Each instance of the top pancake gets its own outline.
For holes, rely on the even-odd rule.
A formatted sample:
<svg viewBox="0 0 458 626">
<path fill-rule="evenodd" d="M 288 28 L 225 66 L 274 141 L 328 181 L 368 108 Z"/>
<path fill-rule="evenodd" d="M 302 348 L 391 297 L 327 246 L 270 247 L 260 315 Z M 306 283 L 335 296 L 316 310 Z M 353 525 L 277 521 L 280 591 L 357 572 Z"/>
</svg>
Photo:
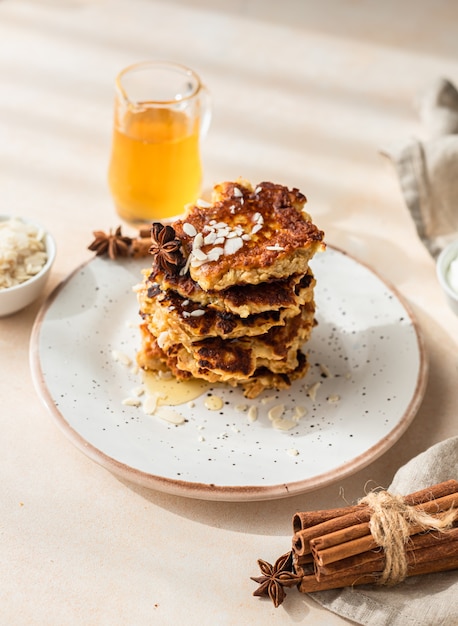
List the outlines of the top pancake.
<svg viewBox="0 0 458 626">
<path fill-rule="evenodd" d="M 323 233 L 312 222 L 310 217 L 304 210 L 306 197 L 296 189 L 290 190 L 284 186 L 268 182 L 262 182 L 254 188 L 246 181 L 240 180 L 236 182 L 224 182 L 214 187 L 211 204 L 199 203 L 189 206 L 185 217 L 172 225 L 181 244 L 187 265 L 181 269 L 181 276 L 186 275 L 188 268 L 191 279 L 205 291 L 220 291 L 236 285 L 255 285 L 269 281 L 287 278 L 294 274 L 306 274 L 308 263 L 317 250 L 324 250 Z"/>
</svg>

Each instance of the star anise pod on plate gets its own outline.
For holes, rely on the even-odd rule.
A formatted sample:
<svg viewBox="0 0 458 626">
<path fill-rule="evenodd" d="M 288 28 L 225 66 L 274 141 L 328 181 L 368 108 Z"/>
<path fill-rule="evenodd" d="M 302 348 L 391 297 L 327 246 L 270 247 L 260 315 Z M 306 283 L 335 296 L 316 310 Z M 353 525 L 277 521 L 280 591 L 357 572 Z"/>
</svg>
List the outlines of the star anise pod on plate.
<svg viewBox="0 0 458 626">
<path fill-rule="evenodd" d="M 292 552 L 290 551 L 277 559 L 273 565 L 261 559 L 257 561 L 263 575 L 259 577 L 251 577 L 251 579 L 260 585 L 257 590 L 253 592 L 253 596 L 269 596 L 276 608 L 283 602 L 286 595 L 283 587 L 290 587 L 299 584 L 302 577 L 293 572 L 292 559 Z"/>
<path fill-rule="evenodd" d="M 113 234 L 111 228 L 108 234 L 102 231 L 94 231 L 93 234 L 95 238 L 93 242 L 88 246 L 88 250 L 95 251 L 97 257 L 107 255 L 113 260 L 119 257 L 127 257 L 130 252 L 130 246 L 132 242 L 132 239 L 122 234 L 121 226 L 118 226 Z"/>
<path fill-rule="evenodd" d="M 181 241 L 176 237 L 176 233 L 172 226 L 162 224 L 157 222 L 152 224 L 151 233 L 152 244 L 148 251 L 154 256 L 155 263 L 158 269 L 172 275 L 176 273 L 182 265 L 184 260 L 181 248 Z"/>
</svg>

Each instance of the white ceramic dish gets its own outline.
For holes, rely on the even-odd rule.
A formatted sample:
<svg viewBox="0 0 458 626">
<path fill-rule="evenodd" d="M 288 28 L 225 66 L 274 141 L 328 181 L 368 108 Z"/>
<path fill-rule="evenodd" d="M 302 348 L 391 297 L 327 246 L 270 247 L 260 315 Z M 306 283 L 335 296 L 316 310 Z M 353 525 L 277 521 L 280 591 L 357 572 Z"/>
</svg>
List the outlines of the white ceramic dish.
<svg viewBox="0 0 458 626">
<path fill-rule="evenodd" d="M 451 263 L 458 263 L 458 241 L 454 241 L 446 246 L 442 251 L 438 257 L 436 265 L 437 277 L 450 307 L 458 316 L 458 291 L 453 290 L 450 280 L 450 275 L 449 275 Z"/>
<path fill-rule="evenodd" d="M 3 289 L 0 289 L 0 317 L 8 316 L 21 310 L 35 301 L 42 293 L 50 274 L 52 266 L 54 262 L 56 253 L 56 247 L 55 242 L 51 234 L 44 229 L 41 225 L 32 220 L 21 218 L 23 222 L 30 224 L 45 231 L 45 243 L 47 254 L 47 261 L 39 273 L 21 284 Z M 2 215 L 0 219 L 3 222 L 10 219 L 10 216 Z"/>
<path fill-rule="evenodd" d="M 219 413 L 205 408 L 205 396 L 197 399 L 193 407 L 184 404 L 178 408 L 188 421 L 177 427 L 122 403 L 140 380 L 131 370 L 112 359 L 113 349 L 134 356 L 139 344 L 137 306 L 132 286 L 138 282 L 145 260 L 114 262 L 97 258 L 77 269 L 55 290 L 37 317 L 31 338 L 30 359 L 35 388 L 67 437 L 89 457 L 125 480 L 170 493 L 204 499 L 241 501 L 274 499 L 312 490 L 337 480 L 365 466 L 389 449 L 411 423 L 422 399 L 426 383 L 427 366 L 417 325 L 397 294 L 371 270 L 339 250 L 330 248 L 312 260 L 316 277 L 317 325 L 308 346 L 311 369 L 304 380 L 295 382 L 289 390 L 273 394 L 265 391 L 258 399 L 247 401 L 237 389 L 219 388 L 215 393 L 224 400 L 224 407 Z M 267 416 L 269 408 L 281 402 L 291 411 L 297 404 L 307 408 L 307 413 L 291 431 L 275 430 Z M 252 423 L 236 406 L 242 404 L 258 406 L 258 419 Z M 314 401 L 306 392 L 320 382 Z M 332 375 L 323 378 L 323 368 Z"/>
</svg>

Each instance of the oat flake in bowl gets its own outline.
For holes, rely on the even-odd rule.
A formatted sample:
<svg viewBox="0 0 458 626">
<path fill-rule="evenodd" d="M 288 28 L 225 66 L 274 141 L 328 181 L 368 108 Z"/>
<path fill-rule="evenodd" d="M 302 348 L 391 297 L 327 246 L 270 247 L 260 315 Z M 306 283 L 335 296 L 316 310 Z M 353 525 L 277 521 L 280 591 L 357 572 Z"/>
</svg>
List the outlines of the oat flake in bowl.
<svg viewBox="0 0 458 626">
<path fill-rule="evenodd" d="M 23 222 L 20 218 L 12 218 L 0 222 L 0 289 L 12 287 L 24 282 L 40 272 L 47 260 L 46 244 L 44 240 L 45 232 L 40 228 L 30 223 Z"/>
<path fill-rule="evenodd" d="M 49 274 L 55 255 L 55 244 L 53 238 L 40 226 L 30 221 L 6 216 L 0 216 L 0 316 L 8 315 L 23 308 L 35 300 L 41 293 Z"/>
</svg>

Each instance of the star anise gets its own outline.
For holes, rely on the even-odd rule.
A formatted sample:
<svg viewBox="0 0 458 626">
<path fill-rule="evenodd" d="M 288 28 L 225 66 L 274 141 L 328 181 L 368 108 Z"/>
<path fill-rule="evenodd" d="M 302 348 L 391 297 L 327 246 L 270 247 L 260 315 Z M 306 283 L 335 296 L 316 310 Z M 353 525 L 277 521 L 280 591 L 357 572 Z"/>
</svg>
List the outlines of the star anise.
<svg viewBox="0 0 458 626">
<path fill-rule="evenodd" d="M 125 257 L 129 255 L 132 239 L 122 235 L 121 226 L 118 226 L 113 234 L 111 228 L 108 234 L 102 231 L 94 231 L 93 234 L 95 238 L 93 242 L 88 247 L 89 250 L 96 252 L 96 256 L 103 256 L 107 254 L 113 260 L 120 256 Z"/>
<path fill-rule="evenodd" d="M 181 249 L 181 241 L 176 237 L 176 233 L 172 226 L 162 224 L 157 222 L 152 224 L 151 233 L 152 244 L 148 251 L 154 256 L 155 263 L 158 269 L 172 275 L 176 273 L 178 269 L 182 266 L 184 258 Z"/>
<path fill-rule="evenodd" d="M 290 587 L 296 585 L 300 582 L 302 577 L 293 572 L 292 559 L 292 552 L 290 551 L 277 559 L 274 565 L 271 564 L 261 559 L 257 561 L 263 575 L 259 577 L 252 577 L 250 578 L 261 586 L 252 594 L 255 596 L 269 596 L 276 608 L 283 602 L 286 595 L 283 587 Z"/>
</svg>

